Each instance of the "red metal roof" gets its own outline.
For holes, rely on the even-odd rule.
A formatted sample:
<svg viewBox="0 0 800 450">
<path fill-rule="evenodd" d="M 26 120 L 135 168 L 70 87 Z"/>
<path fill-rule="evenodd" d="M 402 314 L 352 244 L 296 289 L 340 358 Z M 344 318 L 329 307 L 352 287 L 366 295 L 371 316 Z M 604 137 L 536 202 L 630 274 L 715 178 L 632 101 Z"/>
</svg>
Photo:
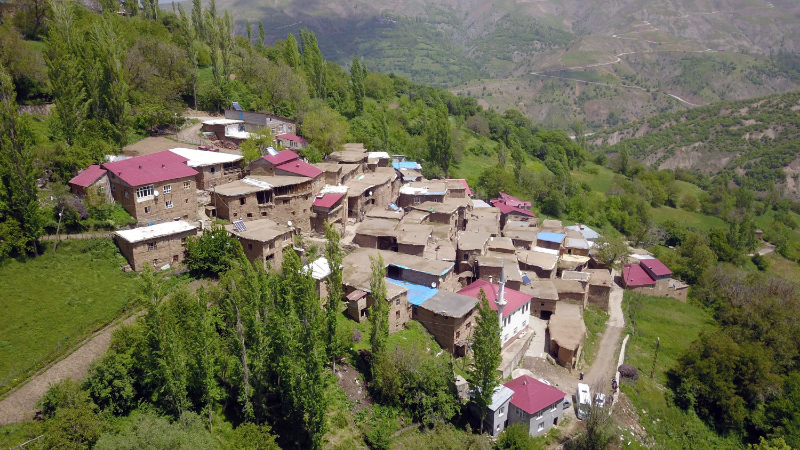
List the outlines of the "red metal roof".
<svg viewBox="0 0 800 450">
<path fill-rule="evenodd" d="M 652 275 L 657 276 L 671 275 L 672 271 L 659 260 L 657 259 L 644 259 L 639 263 L 646 267 L 650 271 Z"/>
<path fill-rule="evenodd" d="M 306 139 L 293 134 L 289 134 L 288 133 L 286 134 L 277 135 L 276 138 L 278 139 L 282 139 L 303 143 L 309 142 Z"/>
<path fill-rule="evenodd" d="M 523 201 L 515 197 L 505 193 L 501 191 L 499 194 L 502 201 L 506 204 L 513 207 L 520 207 L 523 209 L 529 209 L 531 206 L 531 202 L 527 201 Z"/>
<path fill-rule="evenodd" d="M 170 180 L 194 176 L 199 172 L 186 165 L 189 159 L 167 150 L 161 152 L 135 157 L 125 160 L 103 164 L 102 167 L 132 186 L 140 186 Z"/>
<path fill-rule="evenodd" d="M 263 158 L 274 165 L 278 165 L 294 160 L 299 159 L 298 155 L 290 150 L 284 150 L 275 155 L 265 155 Z"/>
<path fill-rule="evenodd" d="M 503 203 L 501 199 L 494 199 L 490 201 L 493 206 L 498 208 L 504 214 L 515 213 L 525 215 L 531 217 L 536 217 L 536 215 L 529 211 L 514 207 L 507 204 Z"/>
<path fill-rule="evenodd" d="M 471 190 L 468 185 L 467 181 L 464 179 L 446 179 L 449 180 L 459 181 L 465 188 L 465 190 L 466 194 L 471 196 L 473 192 Z"/>
<path fill-rule="evenodd" d="M 559 403 L 558 407 L 561 407 L 560 403 L 563 401 L 567 394 L 559 389 L 541 382 L 527 375 L 523 375 L 503 385 L 514 391 L 510 403 L 530 414 L 534 414 L 547 408 L 555 403 Z"/>
<path fill-rule="evenodd" d="M 484 280 L 479 279 L 457 292 L 459 294 L 474 298 L 478 298 L 480 290 L 483 289 L 491 308 L 496 312 L 498 308 L 496 302 L 499 295 L 499 285 L 490 283 Z M 504 289 L 504 300 L 508 303 L 504 307 L 504 317 L 509 315 L 521 306 L 532 299 L 532 296 L 506 287 Z"/>
<path fill-rule="evenodd" d="M 106 174 L 106 170 L 99 165 L 93 164 L 81 172 L 70 180 L 68 184 L 72 184 L 83 187 L 88 187 L 97 180 L 105 174 Z"/>
<path fill-rule="evenodd" d="M 625 285 L 633 287 L 642 286 L 654 285 L 655 281 L 650 276 L 639 264 L 632 264 L 624 266 L 623 270 L 623 280 Z"/>
<path fill-rule="evenodd" d="M 327 194 L 322 197 L 317 197 L 314 201 L 312 205 L 315 206 L 329 208 L 331 207 L 342 198 L 346 194 Z"/>
<path fill-rule="evenodd" d="M 293 173 L 298 175 L 305 176 L 310 178 L 314 178 L 318 176 L 324 172 L 322 170 L 310 164 L 298 159 L 298 160 L 291 161 L 277 166 L 276 169 L 278 169 Z"/>
</svg>

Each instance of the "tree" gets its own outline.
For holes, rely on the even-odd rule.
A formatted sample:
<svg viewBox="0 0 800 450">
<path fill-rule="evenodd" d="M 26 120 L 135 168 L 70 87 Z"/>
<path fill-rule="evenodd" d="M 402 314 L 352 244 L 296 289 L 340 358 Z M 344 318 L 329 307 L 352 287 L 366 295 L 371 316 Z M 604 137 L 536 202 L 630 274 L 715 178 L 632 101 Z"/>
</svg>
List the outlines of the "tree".
<svg viewBox="0 0 800 450">
<path fill-rule="evenodd" d="M 448 175 L 450 166 L 453 160 L 452 138 L 447 108 L 444 104 L 439 104 L 432 112 L 432 117 L 428 118 L 429 122 L 426 130 L 426 134 L 428 153 L 428 160 L 439 166 L 444 171 L 444 176 Z"/>
<path fill-rule="evenodd" d="M 90 36 L 92 59 L 96 64 L 95 68 L 92 73 L 97 90 L 92 96 L 94 114 L 94 118 L 103 123 L 111 140 L 121 147 L 127 143 L 130 122 L 131 122 L 129 97 L 130 91 L 123 63 L 127 52 L 122 38 L 116 30 L 115 23 L 110 16 L 103 16 L 103 18 L 95 22 L 91 30 Z"/>
<path fill-rule="evenodd" d="M 580 422 L 582 430 L 575 439 L 571 448 L 578 450 L 604 450 L 610 448 L 617 440 L 616 434 L 617 428 L 614 420 L 609 411 L 592 403 L 588 411 L 588 416 Z M 601 389 L 593 389 L 599 392 Z"/>
<path fill-rule="evenodd" d="M 340 244 L 340 236 L 337 230 L 326 222 L 326 239 L 325 256 L 331 272 L 326 281 L 328 294 L 326 306 L 326 337 L 325 335 L 327 357 L 332 363 L 334 371 L 336 366 L 335 363 L 340 351 L 338 343 L 337 323 L 340 312 L 340 305 L 342 297 L 342 266 L 343 254 Z"/>
<path fill-rule="evenodd" d="M 97 407 L 90 399 L 87 392 L 81 389 L 79 384 L 69 379 L 52 385 L 38 403 L 44 417 L 48 418 L 42 442 L 43 448 L 91 448 L 100 436 L 103 425 L 96 412 Z"/>
<path fill-rule="evenodd" d="M 34 140 L 28 117 L 19 114 L 12 79 L 1 64 L 0 67 L 0 259 L 13 255 L 23 255 L 29 252 L 37 253 L 37 241 L 42 233 L 43 219 L 38 201 L 37 172 L 34 166 L 34 158 L 31 150 Z"/>
<path fill-rule="evenodd" d="M 366 68 L 359 63 L 358 59 L 354 54 L 352 64 L 350 70 L 351 80 L 351 89 L 355 105 L 355 115 L 358 116 L 363 112 L 365 92 L 365 88 L 364 83 L 366 75 Z"/>
<path fill-rule="evenodd" d="M 67 2 L 53 2 L 52 7 L 52 18 L 49 22 L 49 27 L 46 45 L 45 55 L 55 108 L 51 115 L 50 125 L 53 135 L 64 140 L 69 145 L 74 144 L 76 136 L 82 132 L 83 125 L 87 112 L 86 95 L 83 83 L 83 72 L 81 67 L 82 41 L 81 35 L 77 32 L 73 14 L 74 4 Z"/>
<path fill-rule="evenodd" d="M 262 21 L 259 21 L 258 30 L 258 39 L 259 37 L 258 44 L 257 42 L 258 47 L 263 47 L 266 38 L 264 26 Z"/>
<path fill-rule="evenodd" d="M 269 127 L 263 127 L 256 131 L 250 133 L 250 137 L 240 144 L 242 152 L 244 165 L 248 165 L 251 162 L 263 157 L 267 148 L 273 145 L 273 138 L 271 130 Z"/>
<path fill-rule="evenodd" d="M 481 422 L 481 433 L 483 433 L 483 426 L 488 407 L 491 403 L 494 392 L 500 383 L 497 369 L 502 360 L 501 351 L 501 330 L 498 318 L 498 313 L 491 308 L 484 292 L 481 288 L 478 297 L 478 316 L 476 320 L 476 326 L 471 345 L 473 356 L 473 363 L 468 370 L 468 380 Z"/>
<path fill-rule="evenodd" d="M 297 41 L 293 34 L 289 33 L 287 36 L 286 42 L 284 45 L 284 51 L 283 58 L 285 63 L 290 67 L 294 69 L 301 67 L 301 57 Z"/>
<path fill-rule="evenodd" d="M 300 38 L 302 47 L 303 61 L 303 67 L 308 78 L 310 89 L 315 98 L 324 99 L 327 93 L 326 72 L 326 67 L 314 33 L 306 28 L 300 29 Z"/>
<path fill-rule="evenodd" d="M 379 253 L 377 257 L 370 256 L 371 266 L 372 272 L 370 280 L 370 293 L 373 300 L 373 304 L 370 308 L 369 313 L 369 322 L 371 326 L 370 333 L 370 342 L 373 361 L 373 377 L 375 374 L 375 361 L 380 359 L 385 354 L 389 332 L 387 295 L 385 283 L 386 270 L 382 256 Z"/>
<path fill-rule="evenodd" d="M 628 150 L 624 145 L 621 145 L 618 156 L 618 171 L 623 175 L 627 175 L 629 170 L 629 164 L 630 166 Z"/>
<path fill-rule="evenodd" d="M 194 273 L 209 276 L 220 275 L 231 268 L 235 260 L 243 251 L 238 239 L 229 235 L 223 227 L 217 226 L 205 231 L 199 236 L 188 237 L 185 245 L 186 251 L 185 265 Z"/>
<path fill-rule="evenodd" d="M 593 252 L 595 260 L 599 261 L 603 264 L 607 264 L 609 268 L 620 270 L 627 259 L 629 252 L 628 245 L 620 238 L 610 236 L 607 234 L 596 239 Z"/>
<path fill-rule="evenodd" d="M 497 450 L 539 450 L 545 447 L 529 434 L 529 428 L 526 423 L 520 422 L 506 427 L 498 437 L 494 448 Z"/>
<path fill-rule="evenodd" d="M 251 44 L 252 44 L 252 26 L 250 21 L 248 19 L 246 26 L 246 30 L 247 42 Z"/>
<path fill-rule="evenodd" d="M 329 155 L 334 151 L 340 150 L 347 137 L 348 124 L 345 118 L 325 104 L 320 102 L 314 109 L 306 113 L 302 118 L 301 130 L 304 136 L 309 139 L 311 146 L 325 156 Z"/>
</svg>

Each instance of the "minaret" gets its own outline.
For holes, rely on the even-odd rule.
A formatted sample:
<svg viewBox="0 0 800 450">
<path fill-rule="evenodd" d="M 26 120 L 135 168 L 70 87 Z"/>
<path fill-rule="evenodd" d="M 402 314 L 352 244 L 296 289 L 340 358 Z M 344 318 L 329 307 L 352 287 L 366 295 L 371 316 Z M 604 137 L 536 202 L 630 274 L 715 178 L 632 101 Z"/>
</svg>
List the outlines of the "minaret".
<svg viewBox="0 0 800 450">
<path fill-rule="evenodd" d="M 503 309 L 506 304 L 504 297 L 505 276 L 504 275 L 504 263 L 501 267 L 501 274 L 499 284 L 499 290 L 498 297 L 496 302 L 498 309 L 498 317 L 499 325 L 502 332 L 503 324 Z"/>
</svg>

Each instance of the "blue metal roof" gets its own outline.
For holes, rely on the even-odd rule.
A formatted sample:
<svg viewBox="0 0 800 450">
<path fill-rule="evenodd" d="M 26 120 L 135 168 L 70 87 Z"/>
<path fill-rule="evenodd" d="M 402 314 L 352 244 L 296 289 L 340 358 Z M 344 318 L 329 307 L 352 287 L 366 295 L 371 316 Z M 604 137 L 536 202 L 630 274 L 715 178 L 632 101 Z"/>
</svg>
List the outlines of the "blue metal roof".
<svg viewBox="0 0 800 450">
<path fill-rule="evenodd" d="M 394 284 L 408 289 L 407 296 L 410 303 L 418 306 L 438 293 L 438 289 L 431 288 L 426 286 L 393 279 L 388 279 L 386 280 Z"/>
<path fill-rule="evenodd" d="M 561 243 L 565 239 L 565 234 L 561 234 L 548 232 L 539 232 L 537 235 L 537 239 L 549 242 Z"/>
<path fill-rule="evenodd" d="M 412 161 L 404 161 L 402 162 L 392 162 L 392 164 L 393 168 L 398 169 L 413 169 L 420 170 L 422 169 L 421 165 L 416 162 Z"/>
</svg>

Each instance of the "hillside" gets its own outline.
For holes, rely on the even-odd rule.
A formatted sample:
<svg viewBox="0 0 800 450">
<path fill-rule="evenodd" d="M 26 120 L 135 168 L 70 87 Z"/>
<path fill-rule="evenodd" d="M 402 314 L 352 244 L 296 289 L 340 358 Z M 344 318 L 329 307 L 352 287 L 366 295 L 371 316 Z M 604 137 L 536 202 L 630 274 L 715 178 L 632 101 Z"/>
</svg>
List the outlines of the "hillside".
<svg viewBox="0 0 800 450">
<path fill-rule="evenodd" d="M 481 1 L 401 2 L 347 0 L 340 2 L 287 0 L 263 5 L 248 0 L 223 0 L 219 6 L 230 10 L 237 20 L 237 33 L 244 35 L 247 21 L 264 23 L 268 44 L 306 27 L 318 34 L 324 57 L 347 65 L 355 54 L 363 58 L 369 68 L 386 73 L 393 72 L 421 83 L 450 88 L 452 92 L 477 98 L 482 105 L 501 111 L 515 107 L 541 124 L 565 127 L 578 118 L 594 129 L 723 100 L 735 100 L 800 89 L 800 78 L 785 58 L 800 47 L 800 8 L 796 3 L 755 0 L 640 2 L 560 1 L 515 2 L 504 0 L 489 3 Z"/>
<path fill-rule="evenodd" d="M 591 142 L 607 152 L 618 152 L 618 143 L 622 143 L 630 155 L 644 164 L 662 169 L 691 169 L 712 173 L 729 170 L 740 184 L 762 192 L 777 184 L 784 185 L 787 194 L 797 197 L 799 191 L 797 182 L 800 171 L 798 121 L 800 117 L 800 91 L 784 94 L 748 100 L 721 102 L 687 111 L 657 115 L 645 121 L 639 121 L 616 127 L 592 137 Z"/>
</svg>

